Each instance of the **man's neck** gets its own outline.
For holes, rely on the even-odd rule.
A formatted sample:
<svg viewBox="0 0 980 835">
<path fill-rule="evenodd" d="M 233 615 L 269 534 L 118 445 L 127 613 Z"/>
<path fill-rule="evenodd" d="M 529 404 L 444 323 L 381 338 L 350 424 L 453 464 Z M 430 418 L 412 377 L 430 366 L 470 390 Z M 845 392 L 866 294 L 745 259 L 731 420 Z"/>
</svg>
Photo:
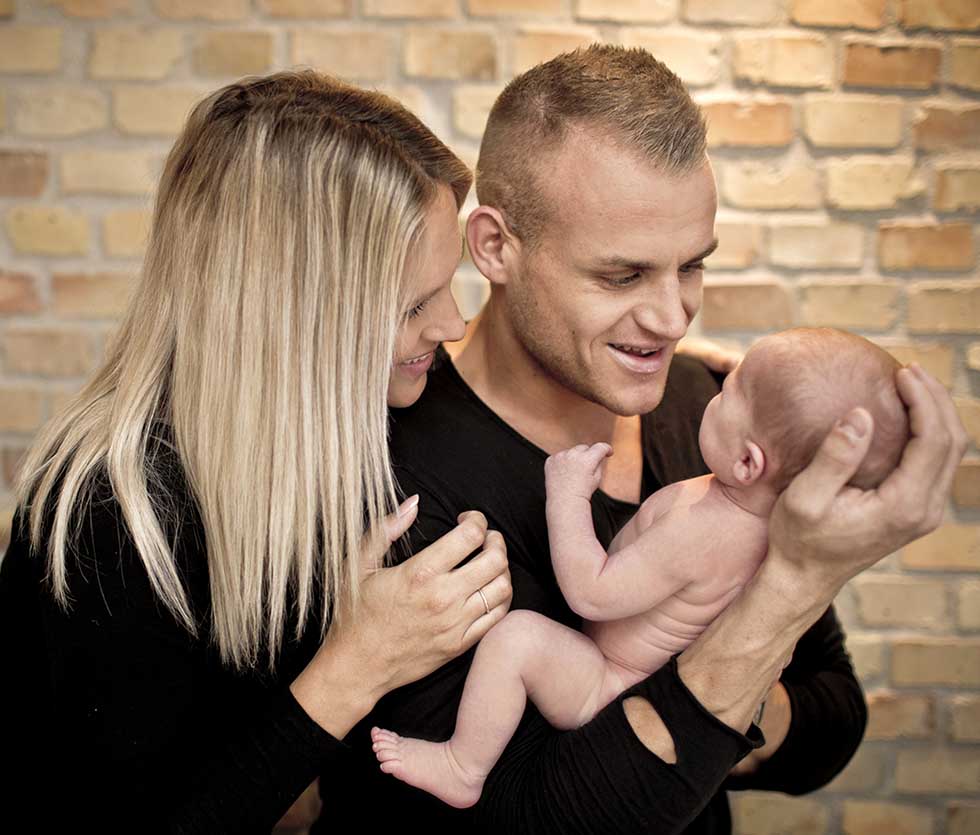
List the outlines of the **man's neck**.
<svg viewBox="0 0 980 835">
<path fill-rule="evenodd" d="M 470 387 L 496 414 L 521 435 L 550 454 L 579 444 L 610 443 L 615 454 L 607 461 L 601 488 L 607 494 L 628 501 L 639 501 L 642 470 L 641 422 L 639 416 L 622 417 L 568 389 L 546 373 L 528 353 L 510 328 L 502 310 L 496 309 L 492 299 L 469 324 L 463 341 L 446 346 L 460 375 Z"/>
</svg>

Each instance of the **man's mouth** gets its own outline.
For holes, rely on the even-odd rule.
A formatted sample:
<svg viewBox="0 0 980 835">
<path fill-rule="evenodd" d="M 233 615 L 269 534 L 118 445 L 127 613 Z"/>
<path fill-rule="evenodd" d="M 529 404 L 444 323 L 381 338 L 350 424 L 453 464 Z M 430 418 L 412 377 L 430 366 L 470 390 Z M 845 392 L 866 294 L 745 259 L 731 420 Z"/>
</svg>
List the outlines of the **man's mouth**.
<svg viewBox="0 0 980 835">
<path fill-rule="evenodd" d="M 667 345 L 659 345 L 623 343 L 608 343 L 612 354 L 619 365 L 631 372 L 641 374 L 653 374 L 666 367 L 668 360 Z"/>
<path fill-rule="evenodd" d="M 660 351 L 662 347 L 647 347 L 627 344 L 609 343 L 612 347 L 619 351 L 642 357 L 648 357 Z"/>
</svg>

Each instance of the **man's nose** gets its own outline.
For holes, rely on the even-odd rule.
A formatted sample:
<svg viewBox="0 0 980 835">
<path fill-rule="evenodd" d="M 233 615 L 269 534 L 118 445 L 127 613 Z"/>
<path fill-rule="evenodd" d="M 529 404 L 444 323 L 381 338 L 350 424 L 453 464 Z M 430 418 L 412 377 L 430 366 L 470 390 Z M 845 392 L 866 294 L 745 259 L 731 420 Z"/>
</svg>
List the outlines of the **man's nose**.
<svg viewBox="0 0 980 835">
<path fill-rule="evenodd" d="M 650 290 L 643 303 L 636 312 L 636 318 L 639 325 L 645 329 L 667 340 L 677 340 L 685 335 L 691 320 L 691 316 L 685 306 L 685 300 L 680 278 L 675 274 L 663 274 Z"/>
</svg>

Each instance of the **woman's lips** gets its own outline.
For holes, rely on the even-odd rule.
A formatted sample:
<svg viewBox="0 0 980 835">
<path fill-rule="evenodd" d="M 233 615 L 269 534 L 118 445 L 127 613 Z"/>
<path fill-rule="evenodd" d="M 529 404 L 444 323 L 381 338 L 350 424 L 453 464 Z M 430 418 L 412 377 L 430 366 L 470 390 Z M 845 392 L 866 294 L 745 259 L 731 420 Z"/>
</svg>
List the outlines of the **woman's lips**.
<svg viewBox="0 0 980 835">
<path fill-rule="evenodd" d="M 434 350 L 414 358 L 398 363 L 396 367 L 400 372 L 413 379 L 417 379 L 426 373 L 431 366 L 434 358 Z"/>
</svg>

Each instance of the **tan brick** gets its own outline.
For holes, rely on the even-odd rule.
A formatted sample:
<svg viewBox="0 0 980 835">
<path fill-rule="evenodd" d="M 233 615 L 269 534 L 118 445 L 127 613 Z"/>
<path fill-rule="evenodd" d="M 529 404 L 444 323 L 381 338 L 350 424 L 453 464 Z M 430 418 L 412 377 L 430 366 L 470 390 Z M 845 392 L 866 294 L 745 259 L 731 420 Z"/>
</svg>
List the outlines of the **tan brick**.
<svg viewBox="0 0 980 835">
<path fill-rule="evenodd" d="M 919 109 L 913 123 L 913 129 L 916 145 L 925 150 L 937 150 L 974 149 L 980 145 L 980 106 L 976 105 L 948 103 L 925 105 Z"/>
<path fill-rule="evenodd" d="M 761 35 L 751 34 L 739 34 L 735 36 L 734 59 L 733 64 L 736 77 L 750 82 L 789 87 L 829 87 L 833 78 L 833 52 L 827 39 L 823 35 L 807 34 L 774 33 Z"/>
<path fill-rule="evenodd" d="M 901 283 L 877 280 L 871 277 L 862 279 L 842 278 L 818 278 L 800 281 L 801 325 L 820 327 L 834 327 L 843 329 L 881 331 L 890 330 L 898 320 L 903 295 Z"/>
<path fill-rule="evenodd" d="M 103 93 L 95 89 L 84 87 L 63 87 L 29 89 L 21 88 L 16 91 L 15 128 L 21 134 L 40 137 L 61 138 L 81 135 L 94 132 L 106 127 L 108 120 L 108 110 Z"/>
<path fill-rule="evenodd" d="M 953 350 L 949 345 L 934 343 L 881 343 L 898 361 L 904 365 L 916 362 L 947 387 L 951 387 L 953 380 Z"/>
<path fill-rule="evenodd" d="M 900 639 L 893 644 L 891 673 L 892 681 L 898 685 L 914 686 L 927 685 L 945 685 L 965 687 L 977 687 L 980 683 L 980 640 L 963 638 L 940 637 L 932 638 L 921 637 L 912 639 Z"/>
<path fill-rule="evenodd" d="M 813 166 L 798 164 L 780 165 L 759 161 L 745 161 L 726 164 L 722 172 L 722 193 L 728 204 L 739 208 L 762 209 L 816 208 L 822 204 L 822 200 L 818 174 Z"/>
<path fill-rule="evenodd" d="M 49 170 L 49 159 L 46 153 L 33 151 L 9 149 L 11 150 L 0 150 L 0 197 L 39 197 L 44 190 L 48 180 Z"/>
<path fill-rule="evenodd" d="M 781 0 L 682 0 L 682 15 L 685 20 L 694 23 L 717 23 L 729 25 L 767 25 L 781 22 L 785 17 Z"/>
<path fill-rule="evenodd" d="M 436 111 L 428 99 L 425 91 L 418 86 L 403 84 L 389 84 L 381 83 L 376 86 L 380 91 L 395 99 L 426 123 L 431 123 L 434 118 Z"/>
<path fill-rule="evenodd" d="M 804 99 L 804 133 L 811 143 L 819 147 L 895 147 L 901 142 L 903 101 L 899 98 L 874 96 L 809 94 Z"/>
<path fill-rule="evenodd" d="M 865 740 L 887 740 L 905 738 L 929 738 L 935 730 L 935 706 L 931 695 L 897 693 L 893 691 L 882 690 L 870 693 L 867 698 L 869 713 L 868 725 L 865 734 Z"/>
<path fill-rule="evenodd" d="M 843 806 L 842 835 L 903 835 L 930 835 L 934 832 L 932 811 L 927 808 L 889 802 L 845 800 Z"/>
<path fill-rule="evenodd" d="M 621 42 L 624 46 L 644 48 L 663 62 L 689 86 L 704 86 L 714 84 L 719 80 L 722 62 L 722 40 L 719 35 L 711 33 L 695 33 L 680 31 L 665 31 L 659 28 L 628 27 L 621 32 Z"/>
<path fill-rule="evenodd" d="M 830 205 L 843 209 L 858 210 L 877 210 L 893 207 L 901 201 L 922 194 L 926 185 L 914 170 L 915 162 L 912 157 L 881 157 L 857 156 L 844 159 L 830 159 L 827 165 L 827 200 Z"/>
<path fill-rule="evenodd" d="M 927 333 L 968 333 L 980 331 L 980 285 L 973 283 L 949 282 L 919 282 L 910 286 L 908 308 L 908 328 L 910 332 Z"/>
<path fill-rule="evenodd" d="M 579 19 L 611 21 L 625 23 L 664 23 L 676 18 L 677 0 L 575 0 L 575 14 Z"/>
<path fill-rule="evenodd" d="M 2 460 L 2 469 L 4 481 L 9 487 L 13 486 L 18 476 L 21 464 L 27 451 L 26 447 L 17 446 L 19 447 L 5 447 L 0 456 Z"/>
<path fill-rule="evenodd" d="M 736 831 L 753 835 L 784 835 L 789 832 L 798 835 L 822 835 L 827 831 L 829 811 L 817 800 L 760 792 L 746 792 L 733 795 L 733 820 Z"/>
<path fill-rule="evenodd" d="M 879 29 L 885 24 L 886 0 L 792 0 L 790 15 L 794 22 L 804 25 L 848 28 Z"/>
<path fill-rule="evenodd" d="M 970 90 L 980 90 L 980 39 L 955 39 L 950 50 L 949 75 L 949 80 L 952 85 Z"/>
<path fill-rule="evenodd" d="M 60 182 L 62 192 L 66 194 L 84 193 L 114 195 L 148 195 L 153 192 L 158 174 L 158 159 L 156 154 L 133 150 L 108 150 L 85 149 L 64 152 L 60 162 Z"/>
<path fill-rule="evenodd" d="M 715 228 L 719 243 L 718 249 L 711 255 L 707 262 L 711 268 L 744 268 L 752 266 L 756 261 L 761 251 L 761 228 L 758 224 L 732 221 L 718 220 Z"/>
<path fill-rule="evenodd" d="M 124 133 L 142 136 L 174 136 L 182 129 L 187 116 L 192 108 L 205 94 L 202 90 L 189 87 L 169 87 L 131 85 L 117 88 L 113 91 L 113 116 L 115 125 Z"/>
<path fill-rule="evenodd" d="M 795 136 L 792 104 L 784 100 L 737 99 L 707 101 L 700 104 L 707 120 L 708 128 L 707 140 L 709 147 L 749 147 L 784 146 L 790 144 Z"/>
<path fill-rule="evenodd" d="M 107 255 L 114 257 L 141 257 L 144 252 L 152 214 L 147 209 L 120 209 L 108 212 L 104 218 L 103 231 L 104 247 Z"/>
<path fill-rule="evenodd" d="M 0 0 L 0 19 L 8 19 L 13 17 L 16 9 L 15 4 L 15 0 Z"/>
<path fill-rule="evenodd" d="M 89 229 L 88 218 L 84 213 L 63 207 L 42 205 L 21 205 L 10 209 L 6 214 L 6 226 L 8 237 L 15 251 L 21 254 L 54 256 L 83 255 L 89 251 Z"/>
<path fill-rule="evenodd" d="M 852 634 L 847 637 L 846 648 L 858 676 L 863 683 L 879 678 L 885 670 L 885 648 L 881 638 L 868 635 Z"/>
<path fill-rule="evenodd" d="M 70 377 L 84 375 L 93 368 L 95 357 L 90 332 L 74 329 L 33 327 L 29 328 L 9 329 L 0 336 L 0 348 L 3 354 L 5 371 L 9 373 L 34 375 L 44 377 Z"/>
<path fill-rule="evenodd" d="M 906 41 L 895 41 L 885 42 L 849 39 L 844 43 L 843 85 L 848 86 L 901 88 L 921 90 L 932 88 L 938 81 L 942 50 L 941 44 L 919 44 Z"/>
<path fill-rule="evenodd" d="M 6 94 L 4 90 L 0 89 L 0 130 L 5 130 L 7 126 L 7 115 Z"/>
<path fill-rule="evenodd" d="M 512 48 L 512 74 L 519 74 L 562 53 L 570 51 L 602 39 L 597 30 L 587 26 L 573 28 L 526 28 L 515 35 Z"/>
<path fill-rule="evenodd" d="M 488 87 L 465 85 L 460 85 L 453 90 L 453 123 L 455 130 L 466 136 L 478 139 L 482 136 L 490 110 L 500 91 L 500 86 Z"/>
<path fill-rule="evenodd" d="M 199 75 L 207 77 L 235 77 L 266 72 L 273 65 L 273 35 L 269 32 L 239 31 L 216 31 L 200 33 L 193 57 L 194 70 Z"/>
<path fill-rule="evenodd" d="M 457 17 L 457 5 L 456 0 L 363 0 L 363 10 L 365 15 L 389 18 L 428 18 L 445 19 Z"/>
<path fill-rule="evenodd" d="M 905 28 L 928 28 L 940 30 L 968 30 L 980 28 L 980 9 L 974 0 L 902 0 L 900 8 L 900 24 Z"/>
<path fill-rule="evenodd" d="M 160 17 L 178 20 L 198 20 L 225 21 L 244 20 L 251 14 L 250 0 L 208 0 L 204 3 L 199 0 L 154 0 L 154 6 L 157 13 Z"/>
<path fill-rule="evenodd" d="M 878 258 L 882 269 L 895 270 L 922 269 L 935 270 L 957 270 L 970 268 L 974 262 L 972 231 L 970 224 L 962 222 L 938 223 L 915 221 L 883 221 L 879 223 L 878 248 Z"/>
<path fill-rule="evenodd" d="M 902 552 L 902 563 L 905 568 L 950 571 L 980 571 L 980 527 L 967 525 L 945 524 L 932 533 L 905 546 Z"/>
<path fill-rule="evenodd" d="M 42 309 L 42 305 L 35 278 L 27 274 L 0 270 L 0 316 L 37 313 Z"/>
<path fill-rule="evenodd" d="M 440 78 L 456 80 L 493 80 L 497 73 L 496 42 L 494 35 L 487 31 L 429 28 L 407 28 L 404 37 L 404 70 L 407 75 L 424 78 Z"/>
<path fill-rule="evenodd" d="M 771 279 L 709 279 L 705 281 L 703 306 L 701 314 L 703 327 L 708 331 L 766 331 L 787 328 L 794 323 L 793 301 L 791 290 L 786 286 Z"/>
<path fill-rule="evenodd" d="M 132 12 L 132 0 L 51 0 L 52 5 L 56 6 L 67 16 L 87 19 L 110 18 Z"/>
<path fill-rule="evenodd" d="M 175 28 L 128 27 L 93 31 L 94 42 L 89 60 L 89 75 L 96 79 L 156 80 L 168 77 L 183 55 L 183 33 Z"/>
<path fill-rule="evenodd" d="M 951 737 L 954 741 L 965 742 L 980 742 L 980 697 L 960 695 L 952 697 L 950 701 L 951 731 Z"/>
<path fill-rule="evenodd" d="M 910 794 L 964 794 L 980 792 L 980 759 L 974 750 L 950 749 L 935 749 L 927 751 L 913 750 L 898 750 L 895 777 L 895 787 L 898 792 Z"/>
<path fill-rule="evenodd" d="M 353 30 L 338 31 L 310 30 L 297 30 L 292 37 L 292 60 L 294 64 L 310 65 L 343 78 L 358 80 L 383 80 L 388 73 L 389 57 L 393 46 L 390 34 L 374 29 L 364 28 Z"/>
<path fill-rule="evenodd" d="M 0 431 L 25 433 L 32 432 L 39 427 L 43 419 L 43 396 L 41 390 L 36 387 L 20 385 L 0 384 L 0 402 L 4 405 L 0 410 Z"/>
<path fill-rule="evenodd" d="M 980 631 L 980 581 L 962 581 L 956 586 L 957 600 L 957 625 L 959 629 L 966 631 Z"/>
<path fill-rule="evenodd" d="M 980 830 L 980 804 L 973 804 L 958 801 L 949 804 L 947 811 L 947 835 L 976 835 Z"/>
<path fill-rule="evenodd" d="M 980 342 L 973 342 L 968 345 L 966 355 L 966 363 L 968 368 L 972 370 L 980 370 Z"/>
<path fill-rule="evenodd" d="M 471 16 L 480 17 L 541 16 L 561 16 L 565 6 L 563 0 L 467 0 L 466 6 Z"/>
<path fill-rule="evenodd" d="M 134 278 L 128 274 L 106 273 L 78 274 L 74 273 L 56 273 L 52 279 L 52 309 L 57 316 L 83 319 L 114 318 L 122 314 L 128 301 L 135 283 Z"/>
<path fill-rule="evenodd" d="M 769 238 L 769 260 L 773 264 L 785 267 L 802 268 L 858 268 L 863 261 L 864 229 L 858 224 L 817 220 L 813 221 L 795 221 L 773 222 L 770 227 Z"/>
<path fill-rule="evenodd" d="M 960 417 L 965 427 L 968 434 L 975 445 L 980 446 L 980 400 L 969 398 L 964 398 L 954 397 L 954 402 Z"/>
<path fill-rule="evenodd" d="M 980 460 L 965 460 L 959 466 L 954 477 L 953 492 L 953 500 L 958 507 L 980 509 Z"/>
<path fill-rule="evenodd" d="M 950 163 L 936 165 L 936 188 L 933 205 L 939 211 L 976 210 L 980 209 L 980 164 L 965 164 Z"/>
<path fill-rule="evenodd" d="M 56 72 L 60 69 L 62 61 L 62 29 L 51 26 L 19 25 L 5 24 L 0 30 L 0 73 L 38 73 L 43 74 Z"/>
<path fill-rule="evenodd" d="M 862 623 L 868 627 L 905 627 L 936 630 L 947 625 L 946 588 L 944 582 L 868 574 L 857 578 L 850 584 L 855 593 Z"/>
</svg>

